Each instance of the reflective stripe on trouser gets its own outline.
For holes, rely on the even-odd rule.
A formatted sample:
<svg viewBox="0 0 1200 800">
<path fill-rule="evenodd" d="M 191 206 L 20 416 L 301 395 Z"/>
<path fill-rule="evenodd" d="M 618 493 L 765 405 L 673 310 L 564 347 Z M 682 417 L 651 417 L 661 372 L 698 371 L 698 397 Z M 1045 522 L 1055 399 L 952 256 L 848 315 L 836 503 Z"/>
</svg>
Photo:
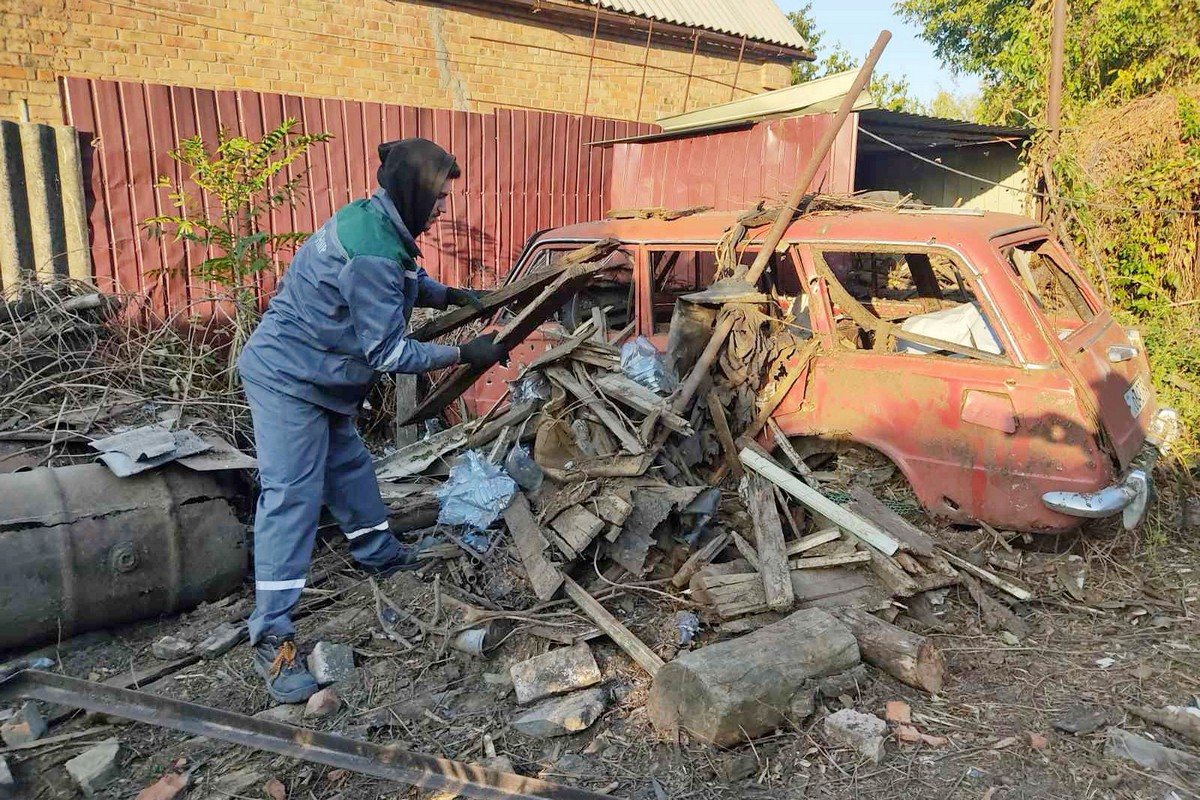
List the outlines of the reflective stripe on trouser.
<svg viewBox="0 0 1200 800">
<path fill-rule="evenodd" d="M 261 488 L 255 517 L 254 544 L 256 607 L 248 622 L 252 644 L 266 635 L 289 636 L 295 633 L 290 614 L 299 600 L 309 569 L 322 505 L 326 505 L 348 539 L 351 553 L 359 563 L 370 569 L 380 569 L 399 557 L 403 549 L 387 528 L 387 508 L 381 499 L 371 459 L 355 428 L 353 419 L 247 380 L 244 384 L 253 420 Z"/>
</svg>

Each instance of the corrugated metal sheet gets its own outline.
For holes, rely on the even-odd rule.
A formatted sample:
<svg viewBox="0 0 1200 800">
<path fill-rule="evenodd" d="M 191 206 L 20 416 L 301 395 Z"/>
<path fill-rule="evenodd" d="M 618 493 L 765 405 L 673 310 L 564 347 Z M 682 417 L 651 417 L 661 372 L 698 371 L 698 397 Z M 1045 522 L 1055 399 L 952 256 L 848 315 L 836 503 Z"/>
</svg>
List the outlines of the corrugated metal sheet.
<svg viewBox="0 0 1200 800">
<path fill-rule="evenodd" d="M 704 204 L 718 210 L 746 210 L 760 199 L 781 200 L 789 194 L 802 168 L 834 117 L 828 114 L 759 123 L 747 129 L 650 142 L 613 144 L 616 160 L 611 197 L 613 208 L 653 207 L 681 208 Z M 840 193 L 853 191 L 857 129 L 853 115 L 839 133 L 832 150 L 815 177 L 815 187 L 823 192 Z"/>
<path fill-rule="evenodd" d="M 167 190 L 154 187 L 157 176 L 182 177 L 168 154 L 182 139 L 199 133 L 211 144 L 221 128 L 256 139 L 291 116 L 300 121 L 300 130 L 333 133 L 335 138 L 308 151 L 305 202 L 296 208 L 277 211 L 269 222 L 272 232 L 314 231 L 345 203 L 374 192 L 378 142 L 413 136 L 428 137 L 456 155 L 464 171 L 445 218 L 422 240 L 423 264 L 432 275 L 450 284 L 490 286 L 504 276 L 529 235 L 540 229 L 602 217 L 607 207 L 614 155 L 610 150 L 588 147 L 593 140 L 650 133 L 655 125 L 542 112 L 502 110 L 487 114 L 241 91 L 218 91 L 67 77 L 63 82 L 67 118 L 94 146 L 84 148 L 83 156 L 95 281 L 101 290 L 134 295 L 154 315 L 210 313 L 212 288 L 190 280 L 190 269 L 206 256 L 199 246 L 149 239 L 140 221 L 171 210 Z M 273 291 L 278 274 L 262 274 L 259 283 L 264 298 Z"/>
<path fill-rule="evenodd" d="M 769 43 L 804 49 L 808 49 L 808 44 L 789 21 L 783 11 L 771 0 L 586 0 L 593 5 L 598 4 L 603 8 L 675 24 L 707 29 Z"/>
</svg>

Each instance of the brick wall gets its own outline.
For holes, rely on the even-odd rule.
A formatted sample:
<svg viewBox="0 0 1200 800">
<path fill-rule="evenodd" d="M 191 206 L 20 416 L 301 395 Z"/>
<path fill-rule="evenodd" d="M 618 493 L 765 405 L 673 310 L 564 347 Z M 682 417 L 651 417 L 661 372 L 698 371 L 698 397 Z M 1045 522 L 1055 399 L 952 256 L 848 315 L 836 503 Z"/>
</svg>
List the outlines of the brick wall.
<svg viewBox="0 0 1200 800">
<path fill-rule="evenodd" d="M 6 0 L 0 18 L 4 46 L 0 50 L 0 118 L 18 118 L 21 100 L 27 103 L 32 121 L 56 123 L 63 119 L 57 77 L 73 75 L 219 89 L 245 89 L 475 111 L 511 106 L 580 113 L 592 115 L 646 121 L 683 111 L 686 92 L 688 111 L 728 101 L 737 74 L 736 98 L 787 85 L 791 76 L 787 64 L 767 62 L 748 53 L 739 71 L 737 49 L 702 45 L 693 66 L 690 40 L 655 35 L 643 79 L 647 32 L 645 20 L 605 27 L 597 40 L 589 91 L 588 71 L 592 40 L 590 26 L 551 20 L 544 14 L 482 12 L 449 3 L 390 0 L 194 0 L 185 3 L 166 0 Z"/>
</svg>

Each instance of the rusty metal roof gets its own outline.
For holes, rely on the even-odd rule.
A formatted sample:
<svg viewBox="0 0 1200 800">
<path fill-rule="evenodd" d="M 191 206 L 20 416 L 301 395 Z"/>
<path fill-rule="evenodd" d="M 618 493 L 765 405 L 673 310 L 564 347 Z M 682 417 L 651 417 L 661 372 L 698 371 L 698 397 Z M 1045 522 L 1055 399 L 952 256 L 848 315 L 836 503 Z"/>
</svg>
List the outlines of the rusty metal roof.
<svg viewBox="0 0 1200 800">
<path fill-rule="evenodd" d="M 711 30 L 737 36 L 744 36 L 749 40 L 808 50 L 808 44 L 789 21 L 783 11 L 771 0 L 584 0 L 591 5 L 598 5 L 602 8 L 674 24 Z"/>
</svg>

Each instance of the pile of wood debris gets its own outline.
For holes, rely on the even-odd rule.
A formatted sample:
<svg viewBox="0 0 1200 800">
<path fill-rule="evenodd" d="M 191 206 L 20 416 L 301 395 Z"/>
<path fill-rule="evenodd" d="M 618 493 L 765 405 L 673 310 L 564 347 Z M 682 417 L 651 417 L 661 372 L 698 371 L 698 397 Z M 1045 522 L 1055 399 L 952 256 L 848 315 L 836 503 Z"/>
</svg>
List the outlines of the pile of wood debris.
<svg viewBox="0 0 1200 800">
<path fill-rule="evenodd" d="M 698 395 L 706 399 L 686 407 L 632 379 L 622 371 L 621 346 L 632 328 L 608 338 L 601 311 L 531 363 L 510 389 L 511 397 L 480 418 L 434 434 L 385 458 L 377 469 L 384 495 L 400 510 L 400 528 L 446 532 L 434 524 L 439 502 L 426 471 L 444 475 L 445 466 L 466 450 L 475 450 L 499 466 L 516 447 L 531 454 L 541 482 L 517 491 L 480 549 L 462 545 L 473 573 L 515 568 L 534 605 L 564 593 L 597 627 L 585 636 L 605 634 L 652 677 L 680 651 L 756 631 L 802 609 L 830 609 L 854 632 L 862 659 L 919 689 L 936 693 L 943 683 L 943 660 L 930 640 L 891 624 L 901 612 L 932 614 L 926 593 L 963 582 L 994 626 L 1020 629 L 1012 610 L 985 591 L 980 581 L 1024 601 L 1033 594 L 1019 582 L 947 550 L 859 484 L 831 492 L 772 422 L 771 414 L 815 354 L 815 343 L 793 332 L 766 297 L 726 292 L 677 304 L 664 360 L 681 375 L 694 367 L 719 317 L 731 317 L 733 330 Z M 516 282 L 489 298 L 489 310 L 516 301 L 523 307 L 497 337 L 517 342 L 607 262 L 615 247 L 603 243 L 572 252 L 550 271 Z M 594 598 L 594 592 L 614 586 L 643 588 L 683 609 L 673 617 L 641 622 L 637 634 Z M 436 413 L 479 376 L 465 366 L 442 383 L 413 417 Z M 453 330 L 439 317 L 420 336 Z M 447 321 L 462 324 L 480 313 L 460 309 Z M 774 444 L 782 461 L 763 449 L 754 437 Z M 805 647 L 822 648 L 829 643 L 817 635 Z M 578 639 L 561 635 L 549 637 L 570 645 Z M 777 653 L 758 653 L 757 658 L 783 658 Z"/>
</svg>

